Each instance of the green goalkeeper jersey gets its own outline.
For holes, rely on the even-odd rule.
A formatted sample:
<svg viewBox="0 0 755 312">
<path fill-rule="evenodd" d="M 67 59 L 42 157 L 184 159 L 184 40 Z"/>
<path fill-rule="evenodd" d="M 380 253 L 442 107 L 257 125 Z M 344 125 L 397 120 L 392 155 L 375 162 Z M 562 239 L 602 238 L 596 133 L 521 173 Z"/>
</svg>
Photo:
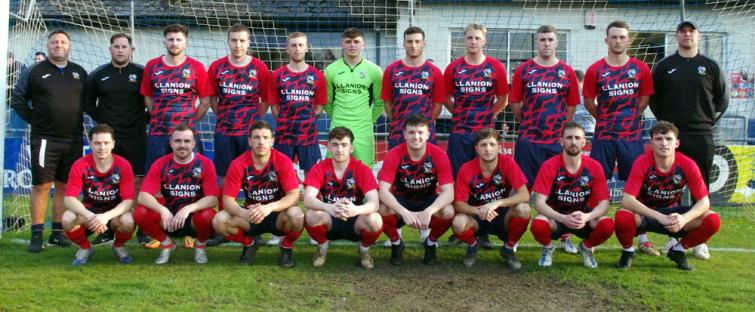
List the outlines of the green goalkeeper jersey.
<svg viewBox="0 0 755 312">
<path fill-rule="evenodd" d="M 354 157 L 371 167 L 374 161 L 374 140 L 373 125 L 384 110 L 384 104 L 381 98 L 382 71 L 379 66 L 363 58 L 360 63 L 353 67 L 349 66 L 342 57 L 326 67 L 325 72 L 328 88 L 328 103 L 324 110 L 331 120 L 331 129 L 342 125 L 352 130 L 355 135 L 354 150 Z"/>
</svg>

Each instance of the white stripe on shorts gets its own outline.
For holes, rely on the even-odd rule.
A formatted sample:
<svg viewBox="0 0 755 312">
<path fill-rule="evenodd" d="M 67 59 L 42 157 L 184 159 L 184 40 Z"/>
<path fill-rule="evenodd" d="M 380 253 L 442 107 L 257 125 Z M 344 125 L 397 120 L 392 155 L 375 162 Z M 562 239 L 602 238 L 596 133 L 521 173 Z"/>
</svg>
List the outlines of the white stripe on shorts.
<svg viewBox="0 0 755 312">
<path fill-rule="evenodd" d="M 46 166 L 44 166 L 45 160 L 44 162 L 45 157 L 45 153 L 47 140 L 45 139 L 41 139 L 40 151 L 38 157 L 39 155 L 39 166 L 43 168 Z"/>
</svg>

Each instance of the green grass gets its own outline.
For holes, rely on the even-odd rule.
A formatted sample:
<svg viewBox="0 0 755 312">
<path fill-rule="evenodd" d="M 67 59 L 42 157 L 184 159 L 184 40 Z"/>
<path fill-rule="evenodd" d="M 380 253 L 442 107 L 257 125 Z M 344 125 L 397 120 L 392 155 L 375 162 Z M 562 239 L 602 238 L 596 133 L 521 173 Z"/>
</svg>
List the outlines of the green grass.
<svg viewBox="0 0 755 312">
<path fill-rule="evenodd" d="M 624 272 L 613 267 L 619 256 L 617 241 L 613 238 L 595 254 L 601 267 L 594 271 L 582 267 L 580 257 L 557 252 L 551 269 L 543 269 L 536 266 L 540 251 L 529 233 L 525 234 L 518 256 L 524 264 L 523 273 L 512 273 L 505 267 L 495 251 L 481 251 L 478 264 L 470 270 L 459 264 L 466 248 L 462 246 L 441 248 L 438 252 L 443 263 L 435 268 L 419 264 L 422 251 L 418 246 L 407 249 L 407 265 L 393 268 L 388 262 L 389 250 L 378 246 L 372 248 L 377 268 L 369 272 L 357 267 L 355 245 L 332 245 L 326 266 L 320 269 L 311 268 L 310 259 L 314 250 L 302 236 L 295 249 L 296 268 L 283 270 L 277 266 L 278 248 L 267 247 L 260 250 L 254 266 L 244 267 L 237 265 L 240 247 L 228 246 L 207 249 L 211 262 L 200 267 L 192 262 L 193 251 L 179 248 L 167 266 L 157 266 L 152 263 L 158 252 L 129 244 L 135 263 L 128 265 L 117 264 L 108 246 L 97 247 L 93 260 L 84 267 L 75 268 L 70 265 L 75 249 L 49 248 L 39 254 L 28 254 L 18 239 L 28 239 L 28 232 L 4 234 L 0 242 L 0 311 L 57 310 L 113 310 L 136 311 L 172 310 L 192 311 L 207 310 L 284 310 L 294 311 L 367 310 L 511 310 L 521 306 L 541 310 L 707 310 L 746 311 L 755 306 L 755 253 L 712 251 L 712 259 L 708 261 L 690 259 L 694 272 L 684 272 L 674 269 L 673 263 L 664 257 L 637 256 L 631 269 Z M 755 222 L 747 219 L 735 208 L 720 208 L 724 226 L 710 243 L 711 248 L 730 247 L 755 249 Z M 417 232 L 405 228 L 406 241 L 416 246 Z M 651 239 L 660 247 L 665 241 L 665 237 L 651 234 Z M 557 301 L 560 295 L 569 300 Z"/>
</svg>

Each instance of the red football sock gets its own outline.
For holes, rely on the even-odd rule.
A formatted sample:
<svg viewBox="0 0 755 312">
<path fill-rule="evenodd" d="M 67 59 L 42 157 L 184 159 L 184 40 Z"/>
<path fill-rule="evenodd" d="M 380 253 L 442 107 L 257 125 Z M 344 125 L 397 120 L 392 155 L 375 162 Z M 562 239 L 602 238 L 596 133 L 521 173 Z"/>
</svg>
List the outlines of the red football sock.
<svg viewBox="0 0 755 312">
<path fill-rule="evenodd" d="M 703 219 L 700 226 L 696 229 L 689 231 L 685 237 L 680 240 L 682 246 L 686 249 L 693 247 L 706 242 L 720 229 L 721 223 L 720 217 L 716 214 L 710 214 Z"/>
<path fill-rule="evenodd" d="M 227 240 L 240 243 L 244 245 L 245 246 L 249 246 L 253 244 L 254 240 L 252 236 L 246 236 L 244 235 L 245 233 L 243 229 L 239 228 L 237 228 L 236 232 L 233 234 L 223 237 Z"/>
<path fill-rule="evenodd" d="M 288 249 L 292 248 L 294 243 L 301 235 L 303 231 L 303 228 L 302 230 L 294 231 L 289 229 L 285 226 L 283 226 L 282 230 L 284 233 L 284 237 L 281 246 L 284 248 Z"/>
<path fill-rule="evenodd" d="M 432 216 L 429 226 L 430 227 L 429 240 L 435 242 L 436 242 L 438 238 L 444 234 L 451 226 L 453 221 L 453 218 L 446 219 L 438 217 Z"/>
<path fill-rule="evenodd" d="M 583 243 L 586 248 L 591 248 L 599 245 L 606 241 L 613 234 L 614 230 L 614 224 L 613 220 L 609 218 L 606 218 L 600 221 L 599 221 L 595 228 L 591 232 L 587 238 Z"/>
<path fill-rule="evenodd" d="M 216 212 L 211 208 L 206 208 L 193 213 L 192 220 L 197 234 L 196 237 L 196 241 L 202 244 L 214 235 L 214 228 L 212 222 Z"/>
<path fill-rule="evenodd" d="M 470 245 L 471 246 L 476 244 L 477 242 L 475 235 L 474 229 L 471 228 L 467 229 L 467 230 L 457 234 L 457 233 L 454 234 L 457 239 L 466 243 Z"/>
<path fill-rule="evenodd" d="M 530 228 L 530 230 L 537 241 L 544 246 L 549 246 L 551 243 L 551 231 L 549 222 L 545 220 L 539 219 L 534 219 Z"/>
<path fill-rule="evenodd" d="M 80 248 L 85 249 L 91 248 L 91 245 L 86 236 L 86 231 L 83 226 L 78 226 L 71 231 L 65 233 L 71 241 L 77 244 Z"/>
<path fill-rule="evenodd" d="M 306 229 L 309 234 L 309 236 L 319 244 L 323 244 L 327 242 L 328 241 L 327 236 L 327 227 L 323 224 L 324 225 L 310 226 L 306 226 Z"/>
<path fill-rule="evenodd" d="M 521 238 L 526 231 L 529 223 L 529 218 L 523 218 L 515 216 L 510 220 L 508 227 L 507 239 L 506 246 L 511 249 Z"/>
<path fill-rule="evenodd" d="M 133 231 L 126 232 L 116 231 L 115 234 L 115 240 L 113 244 L 114 247 L 122 247 L 127 241 L 131 239 L 134 231 L 132 230 Z"/>
<path fill-rule="evenodd" d="M 381 215 L 383 222 L 384 228 L 383 226 L 383 231 L 389 239 L 393 242 L 398 241 L 400 238 L 397 227 L 398 220 L 396 215 Z"/>
<path fill-rule="evenodd" d="M 369 247 L 376 242 L 379 237 L 382 234 L 383 230 L 382 228 L 374 232 L 366 230 L 362 230 L 360 234 L 361 238 L 361 245 L 364 247 Z"/>
<path fill-rule="evenodd" d="M 635 234 L 636 236 L 637 231 L 634 213 L 628 210 L 623 209 L 619 209 L 615 215 L 615 230 L 616 236 L 623 248 L 629 248 L 633 246 L 633 241 Z"/>
<path fill-rule="evenodd" d="M 133 214 L 134 222 L 141 228 L 142 232 L 155 239 L 161 242 L 165 241 L 167 236 L 165 232 L 162 228 L 160 224 L 160 214 L 145 207 L 138 204 Z"/>
</svg>

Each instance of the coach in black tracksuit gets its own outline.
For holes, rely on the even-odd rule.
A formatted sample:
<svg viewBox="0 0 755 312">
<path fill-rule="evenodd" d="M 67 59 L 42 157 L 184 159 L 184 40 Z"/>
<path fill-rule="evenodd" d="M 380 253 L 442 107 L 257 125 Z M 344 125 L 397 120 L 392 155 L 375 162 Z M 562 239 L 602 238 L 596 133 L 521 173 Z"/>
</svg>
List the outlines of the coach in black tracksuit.
<svg viewBox="0 0 755 312">
<path fill-rule="evenodd" d="M 83 124 L 82 99 L 87 72 L 80 66 L 68 60 L 71 44 L 69 35 L 64 30 L 55 30 L 48 37 L 47 46 L 49 57 L 45 60 L 34 65 L 22 73 L 14 89 L 11 105 L 18 115 L 31 126 L 31 167 L 32 175 L 31 210 L 32 232 L 28 252 L 38 252 L 42 250 L 43 230 L 51 185 L 55 183 L 55 191 L 53 209 L 52 231 L 48 243 L 68 247 L 71 243 L 62 233 L 62 216 L 65 209 L 63 203 L 65 188 L 71 166 L 82 154 Z"/>
<path fill-rule="evenodd" d="M 707 187 L 710 182 L 710 174 L 715 146 L 713 139 L 713 125 L 723 114 L 728 106 L 729 95 L 723 72 L 715 61 L 699 53 L 697 45 L 700 38 L 697 25 L 690 21 L 683 21 L 677 25 L 676 37 L 678 44 L 678 52 L 663 59 L 652 70 L 655 92 L 651 98 L 650 108 L 658 120 L 672 121 L 679 129 L 680 146 L 677 150 L 694 160 L 701 172 Z"/>
</svg>

